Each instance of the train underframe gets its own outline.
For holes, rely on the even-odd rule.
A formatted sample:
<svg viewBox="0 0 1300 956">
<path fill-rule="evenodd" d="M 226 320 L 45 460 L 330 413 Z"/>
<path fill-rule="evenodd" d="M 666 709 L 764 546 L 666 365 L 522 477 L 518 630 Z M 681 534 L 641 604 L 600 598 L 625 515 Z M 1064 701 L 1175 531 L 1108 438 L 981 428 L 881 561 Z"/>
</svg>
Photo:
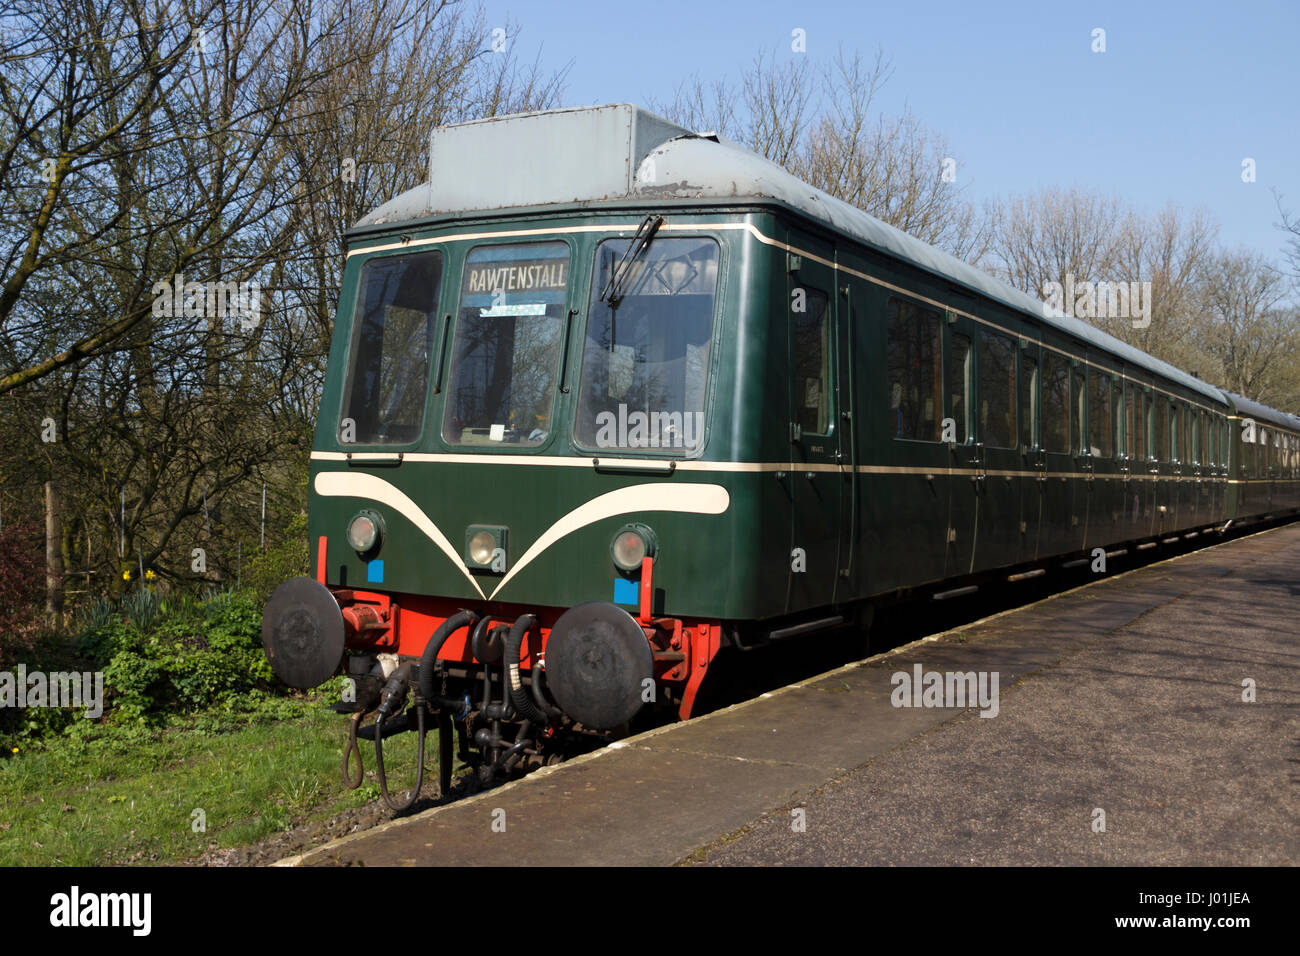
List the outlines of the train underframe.
<svg viewBox="0 0 1300 956">
<path fill-rule="evenodd" d="M 440 786 L 447 793 L 456 756 L 474 769 L 473 787 L 521 774 L 630 733 L 635 726 L 660 717 L 688 719 L 695 708 L 703 680 L 724 642 L 722 622 L 652 615 L 652 567 L 642 568 L 640 607 L 634 612 L 600 601 L 567 609 L 465 601 L 326 586 L 324 581 L 301 578 L 285 583 L 269 603 L 263 641 L 276 672 L 292 686 L 315 686 L 323 671 L 298 678 L 294 655 L 320 669 L 333 656 L 333 674 L 341 667 L 349 680 L 335 710 L 351 715 L 342 773 L 353 788 L 364 780 L 363 740 L 373 745 L 376 772 L 385 802 L 397 812 L 414 806 L 423 783 L 425 733 L 438 728 Z M 397 800 L 389 790 L 383 751 L 385 739 L 408 730 L 418 734 L 417 780 L 406 798 Z"/>
</svg>

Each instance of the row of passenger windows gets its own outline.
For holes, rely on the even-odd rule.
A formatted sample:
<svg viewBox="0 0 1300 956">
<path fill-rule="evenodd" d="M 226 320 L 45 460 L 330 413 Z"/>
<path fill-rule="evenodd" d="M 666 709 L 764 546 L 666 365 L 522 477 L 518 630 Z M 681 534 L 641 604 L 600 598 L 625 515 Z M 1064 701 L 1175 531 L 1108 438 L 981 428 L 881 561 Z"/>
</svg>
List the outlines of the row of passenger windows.
<svg viewBox="0 0 1300 956">
<path fill-rule="evenodd" d="M 1040 447 L 1047 452 L 1092 454 L 1096 456 L 1227 465 L 1229 420 L 1099 370 L 1072 364 L 1070 357 L 1044 349 L 1041 369 L 1034 355 L 1022 351 L 1017 375 L 1017 341 L 1010 336 L 980 327 L 972 337 L 953 328 L 947 336 L 946 384 L 945 379 L 943 320 L 939 311 L 893 297 L 888 303 L 888 405 L 891 431 L 896 438 L 924 441 L 980 441 L 991 448 Z M 1244 467 L 1247 478 L 1294 474 L 1300 471 L 1300 444 L 1293 436 L 1261 429 L 1255 445 L 1248 445 Z M 951 419 L 949 433 L 944 435 L 944 419 Z"/>
</svg>

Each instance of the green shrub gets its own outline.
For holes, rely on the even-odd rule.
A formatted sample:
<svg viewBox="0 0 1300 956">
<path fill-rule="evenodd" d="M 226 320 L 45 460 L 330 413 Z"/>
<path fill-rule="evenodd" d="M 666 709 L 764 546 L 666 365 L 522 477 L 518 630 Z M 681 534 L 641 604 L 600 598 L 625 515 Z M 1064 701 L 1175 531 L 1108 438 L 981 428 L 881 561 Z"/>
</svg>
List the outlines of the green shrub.
<svg viewBox="0 0 1300 956">
<path fill-rule="evenodd" d="M 116 653 L 104 669 L 105 692 L 112 697 L 115 714 L 118 719 L 127 721 L 143 719 L 153 708 L 155 703 L 163 693 L 163 669 L 158 661 L 150 659 L 135 650 L 123 650 Z"/>
<path fill-rule="evenodd" d="M 300 514 L 293 517 L 286 528 L 280 541 L 251 558 L 244 567 L 243 577 L 246 585 L 252 589 L 263 603 L 280 583 L 295 576 L 308 576 L 310 568 L 310 555 L 307 537 L 308 533 L 307 514 Z"/>
<path fill-rule="evenodd" d="M 261 645 L 262 602 L 253 589 L 201 593 L 172 593 L 164 597 L 148 590 L 127 595 L 116 605 L 106 602 L 90 607 L 82 617 L 80 633 L 71 641 L 51 641 L 25 657 L 30 669 L 96 671 L 104 672 L 105 721 L 116 726 L 156 727 L 188 715 L 209 715 L 215 727 L 267 722 L 296 714 L 301 702 L 285 700 L 286 689 L 275 677 Z M 30 739 L 88 732 L 78 726 L 93 724 L 72 710 L 44 709 L 0 714 L 0 736 Z"/>
</svg>

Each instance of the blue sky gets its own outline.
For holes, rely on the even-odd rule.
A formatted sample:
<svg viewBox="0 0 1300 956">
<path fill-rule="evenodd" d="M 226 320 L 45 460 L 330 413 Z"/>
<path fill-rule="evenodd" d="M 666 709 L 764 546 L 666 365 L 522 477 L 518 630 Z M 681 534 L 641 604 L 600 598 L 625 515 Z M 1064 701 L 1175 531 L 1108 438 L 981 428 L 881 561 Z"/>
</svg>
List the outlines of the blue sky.
<svg viewBox="0 0 1300 956">
<path fill-rule="evenodd" d="M 791 30 L 806 30 L 808 57 L 819 63 L 833 59 L 839 46 L 869 56 L 882 47 L 895 70 L 878 103 L 891 114 L 908 105 L 924 123 L 948 139 L 969 198 L 976 200 L 1054 185 L 1097 189 L 1151 212 L 1172 200 L 1189 210 L 1203 205 L 1220 224 L 1220 240 L 1229 247 L 1244 245 L 1279 259 L 1284 240 L 1270 188 L 1276 188 L 1294 213 L 1300 209 L 1300 0 L 1275 0 L 1237 7 L 1222 2 L 960 3 L 943 0 L 893 0 L 887 3 L 768 2 L 761 0 L 619 2 L 486 0 L 490 25 L 512 20 L 519 26 L 516 53 L 528 61 L 539 52 L 552 69 L 572 60 L 565 98 L 567 105 L 671 99 L 676 84 L 692 74 L 735 79 L 761 48 L 789 58 Z M 1106 53 L 1092 52 L 1092 30 L 1106 30 Z M 1256 182 L 1242 183 L 1242 160 L 1255 159 Z"/>
</svg>

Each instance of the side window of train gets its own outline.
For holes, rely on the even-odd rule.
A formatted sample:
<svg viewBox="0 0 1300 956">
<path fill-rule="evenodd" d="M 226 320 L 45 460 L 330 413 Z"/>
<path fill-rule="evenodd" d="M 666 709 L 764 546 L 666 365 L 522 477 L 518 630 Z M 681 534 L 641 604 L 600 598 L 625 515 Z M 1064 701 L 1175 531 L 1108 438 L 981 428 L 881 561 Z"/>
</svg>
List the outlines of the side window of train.
<svg viewBox="0 0 1300 956">
<path fill-rule="evenodd" d="M 1176 400 L 1170 399 L 1169 404 L 1170 456 L 1170 460 L 1181 463 L 1184 457 L 1183 450 L 1180 440 L 1180 419 L 1181 407 Z"/>
<path fill-rule="evenodd" d="M 830 324 L 827 320 L 828 295 L 814 288 L 806 288 L 806 311 L 794 313 L 796 375 L 795 390 L 798 423 L 803 434 L 829 435 L 831 416 L 830 397 L 832 385 L 831 378 L 832 349 L 830 339 Z"/>
<path fill-rule="evenodd" d="M 1184 449 L 1181 439 L 1181 419 L 1182 407 L 1176 399 L 1169 399 L 1170 460 L 1181 464 L 1185 458 Z"/>
<path fill-rule="evenodd" d="M 1144 388 L 1141 392 L 1141 456 L 1145 462 L 1152 462 L 1156 457 L 1156 446 L 1154 446 L 1156 430 L 1153 420 L 1156 416 L 1156 398 L 1151 389 Z"/>
<path fill-rule="evenodd" d="M 1035 359 L 1022 353 L 1021 375 L 1019 381 L 1020 442 L 1023 448 L 1030 449 L 1036 447 L 1035 436 L 1036 417 L 1038 414 L 1038 398 L 1039 390 L 1038 367 Z"/>
<path fill-rule="evenodd" d="M 1134 392 L 1133 383 L 1127 379 L 1123 381 L 1121 402 L 1124 427 L 1123 443 L 1116 443 L 1126 458 L 1131 459 L 1135 457 L 1135 425 L 1136 415 L 1134 407 Z"/>
<path fill-rule="evenodd" d="M 1072 376 L 1074 409 L 1072 434 L 1073 442 L 1073 451 L 1077 454 L 1087 453 L 1088 447 L 1085 425 L 1086 421 L 1086 409 L 1087 401 L 1085 371 L 1076 368 Z"/>
<path fill-rule="evenodd" d="M 1132 409 L 1130 421 L 1130 433 L 1128 433 L 1128 455 L 1140 462 L 1147 460 L 1147 394 L 1138 382 L 1129 382 L 1132 387 Z"/>
<path fill-rule="evenodd" d="M 1155 456 L 1159 461 L 1170 461 L 1169 430 L 1169 411 L 1167 397 L 1162 394 L 1156 396 L 1155 426 L 1154 430 L 1156 439 Z"/>
<path fill-rule="evenodd" d="M 968 439 L 969 398 L 971 391 L 971 342 L 969 336 L 954 332 L 950 337 L 950 350 L 948 394 L 948 411 L 956 426 L 956 443 L 965 443 Z"/>
<path fill-rule="evenodd" d="M 1092 369 L 1090 373 L 1091 386 L 1089 414 L 1089 452 L 1094 456 L 1109 458 L 1113 455 L 1112 441 L 1113 427 L 1111 416 L 1111 375 Z"/>
<path fill-rule="evenodd" d="M 1069 452 L 1069 371 L 1068 360 L 1058 352 L 1044 351 L 1044 375 L 1041 423 L 1042 443 L 1045 451 L 1057 453 Z"/>
<path fill-rule="evenodd" d="M 1174 460 L 1180 463 L 1186 463 L 1188 457 L 1187 452 L 1185 433 L 1186 411 L 1185 406 L 1176 401 L 1171 401 L 1171 451 Z"/>
<path fill-rule="evenodd" d="M 887 308 L 888 325 L 887 372 L 889 428 L 895 438 L 932 441 L 941 439 L 942 380 L 939 313 L 895 297 L 890 299 Z"/>
<path fill-rule="evenodd" d="M 1015 341 L 1010 337 L 981 328 L 979 335 L 979 400 L 978 439 L 990 447 L 1014 448 L 1017 434 L 1016 413 Z"/>
</svg>

